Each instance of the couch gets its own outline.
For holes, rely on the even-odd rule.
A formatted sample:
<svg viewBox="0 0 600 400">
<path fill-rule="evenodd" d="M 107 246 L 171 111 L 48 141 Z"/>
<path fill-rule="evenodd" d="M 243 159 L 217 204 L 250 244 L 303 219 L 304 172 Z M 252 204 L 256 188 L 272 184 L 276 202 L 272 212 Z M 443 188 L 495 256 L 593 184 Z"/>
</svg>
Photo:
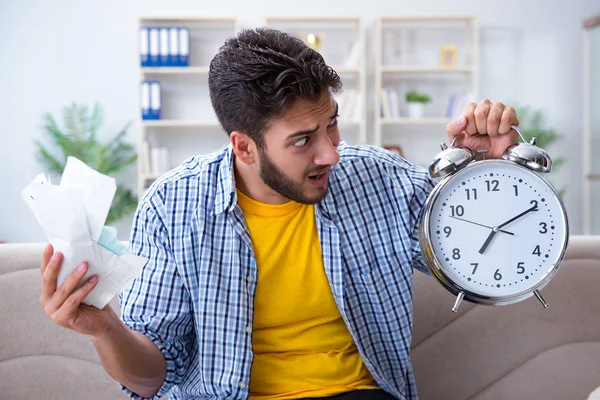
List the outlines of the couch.
<svg viewBox="0 0 600 400">
<path fill-rule="evenodd" d="M 523 399 L 585 399 L 600 383 L 600 236 L 573 236 L 570 240 L 567 256 L 556 277 L 542 292 L 549 305 L 547 310 L 534 298 L 509 306 L 497 307 L 481 306 L 463 302 L 456 314 L 450 311 L 455 299 L 432 278 L 417 272 L 414 277 L 414 331 L 412 355 L 413 366 L 421 399 L 467 399 L 482 400 Z M 44 244 L 0 244 L 0 377 L 0 399 L 125 399 L 118 386 L 103 370 L 91 341 L 85 337 L 54 325 L 44 314 L 38 303 L 40 292 L 39 264 Z"/>
</svg>

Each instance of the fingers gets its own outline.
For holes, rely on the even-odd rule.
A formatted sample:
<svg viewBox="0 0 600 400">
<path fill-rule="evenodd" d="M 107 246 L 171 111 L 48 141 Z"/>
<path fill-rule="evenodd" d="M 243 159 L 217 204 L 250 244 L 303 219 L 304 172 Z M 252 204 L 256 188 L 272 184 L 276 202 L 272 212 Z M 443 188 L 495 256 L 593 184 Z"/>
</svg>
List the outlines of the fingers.
<svg viewBox="0 0 600 400">
<path fill-rule="evenodd" d="M 61 253 L 55 252 L 47 263 L 42 274 L 42 292 L 40 300 L 40 304 L 44 307 L 46 303 L 52 296 L 56 291 L 58 271 L 59 272 L 63 257 Z"/>
<path fill-rule="evenodd" d="M 498 130 L 499 134 L 506 134 L 510 132 L 512 128 L 511 127 L 512 125 L 519 126 L 519 121 L 516 114 L 514 108 L 508 106 L 504 108 L 501 116 L 500 125 Z M 515 140 L 516 138 L 516 131 L 515 134 Z"/>
<path fill-rule="evenodd" d="M 465 117 L 461 115 L 457 120 L 449 122 L 446 127 L 447 136 L 449 141 L 450 141 L 451 143 L 455 136 L 459 135 L 465 129 L 467 121 Z"/>
<path fill-rule="evenodd" d="M 476 125 L 476 133 L 482 134 L 484 135 L 488 133 L 487 126 L 488 116 L 490 112 L 491 106 L 491 102 L 487 99 L 481 101 L 477 106 L 474 111 L 474 117 Z"/>
<path fill-rule="evenodd" d="M 46 312 L 56 324 L 65 327 L 72 327 L 77 317 L 79 308 L 85 298 L 95 287 L 98 281 L 97 276 L 91 276 L 85 283 L 69 296 L 66 299 L 60 306 L 49 314 L 50 309 L 46 310 Z"/>
<path fill-rule="evenodd" d="M 53 253 L 53 246 L 49 243 L 48 243 L 45 248 L 43 252 L 43 254 L 40 269 L 42 276 L 48 264 Z"/>
<path fill-rule="evenodd" d="M 465 108 L 463 112 L 463 116 L 467 119 L 467 125 L 464 131 L 469 135 L 473 135 L 478 133 L 475 118 L 475 110 L 477 106 L 477 103 L 471 102 Z"/>
<path fill-rule="evenodd" d="M 463 116 L 467 119 L 467 125 L 464 131 L 469 135 L 474 135 L 478 134 L 483 135 L 496 136 L 499 134 L 505 134 L 511 132 L 511 125 L 518 125 L 519 122 L 514 108 L 507 106 L 500 102 L 493 103 L 486 98 L 478 103 L 468 103 L 463 112 Z"/>
<path fill-rule="evenodd" d="M 487 134 L 490 136 L 497 136 L 499 133 L 500 124 L 502 115 L 505 108 L 505 105 L 499 102 L 495 102 L 497 103 L 492 104 L 487 117 Z"/>
<path fill-rule="evenodd" d="M 47 315 L 50 316 L 67 301 L 66 300 L 73 292 L 87 271 L 88 267 L 87 263 L 81 262 L 77 267 L 64 281 L 46 301 L 44 307 Z M 56 282 L 56 277 L 54 277 L 54 282 Z"/>
</svg>

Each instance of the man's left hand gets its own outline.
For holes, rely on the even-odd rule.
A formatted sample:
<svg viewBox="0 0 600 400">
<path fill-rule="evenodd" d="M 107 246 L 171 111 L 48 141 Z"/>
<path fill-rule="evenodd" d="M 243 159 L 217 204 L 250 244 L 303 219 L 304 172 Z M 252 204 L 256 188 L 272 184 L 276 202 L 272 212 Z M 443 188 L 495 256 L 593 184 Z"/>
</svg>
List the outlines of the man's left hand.
<svg viewBox="0 0 600 400">
<path fill-rule="evenodd" d="M 518 126 L 519 122 L 515 111 L 512 107 L 506 106 L 500 102 L 493 103 L 489 100 L 485 99 L 478 103 L 468 103 L 462 114 L 456 121 L 452 121 L 447 125 L 446 130 L 450 144 L 456 135 L 460 135 L 455 145 L 467 147 L 475 152 L 478 150 L 487 150 L 485 158 L 499 159 L 507 148 L 512 144 L 517 142 L 518 136 L 517 132 L 511 128 L 511 125 Z"/>
</svg>

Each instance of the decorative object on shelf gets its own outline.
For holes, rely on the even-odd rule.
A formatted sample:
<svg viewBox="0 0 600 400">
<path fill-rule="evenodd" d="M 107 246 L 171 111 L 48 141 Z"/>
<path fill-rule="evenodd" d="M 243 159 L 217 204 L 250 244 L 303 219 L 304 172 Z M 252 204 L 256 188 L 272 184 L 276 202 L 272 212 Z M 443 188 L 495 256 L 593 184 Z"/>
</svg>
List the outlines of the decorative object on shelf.
<svg viewBox="0 0 600 400">
<path fill-rule="evenodd" d="M 309 47 L 314 50 L 318 52 L 321 48 L 323 40 L 323 35 L 321 34 L 308 33 L 308 34 L 300 36 L 300 39 L 304 41 L 307 45 Z"/>
<path fill-rule="evenodd" d="M 64 107 L 63 114 L 65 131 L 61 131 L 54 117 L 47 112 L 43 117 L 45 131 L 53 141 L 53 145 L 62 153 L 58 156 L 54 156 L 52 151 L 46 147 L 39 141 L 35 140 L 39 160 L 53 173 L 61 175 L 65 167 L 69 156 L 75 157 L 102 174 L 113 176 L 136 162 L 137 156 L 134 146 L 125 142 L 124 138 L 131 123 L 127 123 L 117 135 L 106 143 L 102 143 L 96 136 L 103 121 L 102 107 L 95 103 L 90 116 L 87 106 L 74 103 L 69 107 Z M 135 211 L 138 203 L 137 198 L 130 189 L 119 183 L 106 221 L 107 225 L 116 221 Z"/>
<path fill-rule="evenodd" d="M 406 93 L 406 100 L 408 107 L 409 117 L 414 119 L 418 119 L 423 118 L 424 112 L 424 108 L 425 104 L 431 102 L 431 97 L 427 94 L 416 91 L 410 91 Z"/>
<path fill-rule="evenodd" d="M 457 65 L 458 51 L 458 47 L 455 45 L 445 45 L 440 47 L 440 66 L 445 67 L 456 67 Z"/>
<path fill-rule="evenodd" d="M 384 145 L 386 146 L 382 146 L 387 150 L 389 150 L 399 155 L 399 156 L 404 158 L 404 154 L 401 146 L 399 145 Z"/>
<path fill-rule="evenodd" d="M 182 67 L 189 66 L 189 28 L 183 27 L 141 27 L 139 34 L 139 47 L 141 67 Z"/>
</svg>

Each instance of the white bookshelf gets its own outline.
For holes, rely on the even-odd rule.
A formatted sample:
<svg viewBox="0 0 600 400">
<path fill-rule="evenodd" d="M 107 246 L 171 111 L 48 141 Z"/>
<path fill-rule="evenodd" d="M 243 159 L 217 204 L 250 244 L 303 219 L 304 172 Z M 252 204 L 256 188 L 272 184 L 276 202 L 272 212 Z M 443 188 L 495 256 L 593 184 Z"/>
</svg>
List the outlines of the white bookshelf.
<svg viewBox="0 0 600 400">
<path fill-rule="evenodd" d="M 363 22 L 360 17 L 280 17 L 272 16 L 265 19 L 266 26 L 283 31 L 306 41 L 308 34 L 318 35 L 322 43 L 318 49 L 328 65 L 332 67 L 341 78 L 343 85 L 343 92 L 335 97 L 340 106 L 340 132 L 342 139 L 351 144 L 367 143 L 367 88 L 366 81 L 367 77 L 366 68 L 366 36 Z"/>
<path fill-rule="evenodd" d="M 144 16 L 139 19 L 139 27 L 187 27 L 189 31 L 189 66 L 145 67 L 138 61 L 138 81 L 149 80 L 159 81 L 161 86 L 161 120 L 142 120 L 140 103 L 137 125 L 138 139 L 138 197 L 142 196 L 149 185 L 161 175 L 191 156 L 218 150 L 228 143 L 228 138 L 218 123 L 210 102 L 208 82 L 209 63 L 226 39 L 236 34 L 239 28 L 236 18 L 228 17 L 160 16 Z M 163 162 L 153 162 L 152 148 L 156 157 L 161 149 L 167 156 L 162 158 Z M 163 168 L 157 169 L 158 163 Z"/>
<path fill-rule="evenodd" d="M 600 116 L 596 111 L 600 106 L 600 80 L 597 72 L 600 68 L 600 15 L 588 19 L 584 22 L 583 39 L 583 119 L 583 171 L 584 175 L 583 184 L 583 216 L 584 226 L 583 233 L 587 235 L 600 235 L 600 213 L 597 206 L 600 202 L 600 163 L 597 155 L 600 150 Z"/>
<path fill-rule="evenodd" d="M 433 16 L 429 17 L 388 17 L 376 19 L 374 23 L 373 41 L 374 65 L 374 144 L 380 146 L 394 145 L 402 148 L 405 158 L 417 164 L 425 166 L 439 149 L 440 142 L 445 141 L 445 125 L 459 114 L 469 100 L 477 100 L 479 95 L 479 28 L 476 18 L 469 16 Z M 423 117 L 415 118 L 410 116 L 405 96 L 407 92 L 413 90 L 428 94 L 433 100 L 425 106 Z M 440 53 L 442 46 L 452 45 L 456 47 L 456 63 L 442 65 Z M 449 109 L 449 103 L 454 105 Z"/>
</svg>

